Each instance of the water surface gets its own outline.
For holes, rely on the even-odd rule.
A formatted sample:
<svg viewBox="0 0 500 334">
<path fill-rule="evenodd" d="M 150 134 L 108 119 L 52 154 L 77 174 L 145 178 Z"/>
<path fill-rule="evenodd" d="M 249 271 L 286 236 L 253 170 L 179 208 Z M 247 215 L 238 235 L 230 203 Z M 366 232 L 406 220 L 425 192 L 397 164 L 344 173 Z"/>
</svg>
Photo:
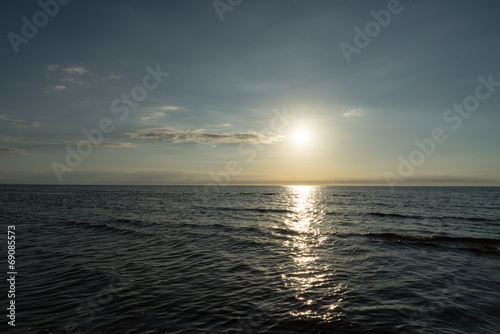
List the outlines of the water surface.
<svg viewBox="0 0 500 334">
<path fill-rule="evenodd" d="M 500 187 L 401 187 L 392 192 L 388 187 L 265 187 L 231 186 L 217 192 L 202 187 L 180 186 L 11 186 L 0 186 L 0 208 L 3 226 L 15 224 L 17 233 L 17 326 L 8 330 L 13 333 L 197 333 L 497 333 L 500 325 Z"/>
</svg>

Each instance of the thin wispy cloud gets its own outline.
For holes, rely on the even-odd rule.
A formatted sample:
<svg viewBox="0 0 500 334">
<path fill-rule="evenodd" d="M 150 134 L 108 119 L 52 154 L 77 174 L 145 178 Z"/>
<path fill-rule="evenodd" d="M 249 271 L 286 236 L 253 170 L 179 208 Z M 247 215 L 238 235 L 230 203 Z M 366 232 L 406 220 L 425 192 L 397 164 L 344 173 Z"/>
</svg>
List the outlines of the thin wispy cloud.
<svg viewBox="0 0 500 334">
<path fill-rule="evenodd" d="M 165 106 L 154 107 L 149 109 L 142 112 L 142 116 L 140 116 L 140 119 L 144 122 L 148 121 L 148 120 L 160 118 L 166 116 L 167 112 L 172 111 L 176 111 L 185 110 L 184 108 L 177 106 L 167 105 L 163 105 Z"/>
<path fill-rule="evenodd" d="M 0 115 L 0 120 L 4 120 L 14 122 L 25 122 L 22 120 L 12 119 L 7 117 L 3 115 Z"/>
<path fill-rule="evenodd" d="M 68 74 L 73 75 L 83 75 L 89 73 L 89 70 L 88 70 L 81 66 L 74 66 L 72 67 L 67 67 L 62 69 L 62 71 Z"/>
<path fill-rule="evenodd" d="M 45 69 L 49 72 L 46 76 L 50 83 L 45 87 L 44 94 L 60 93 L 76 85 L 92 84 L 109 81 L 114 81 L 123 77 L 120 75 L 107 73 L 102 75 L 98 75 L 92 72 L 88 69 L 82 66 L 75 66 L 61 67 L 61 65 L 48 65 Z"/>
<path fill-rule="evenodd" d="M 91 73 L 88 69 L 82 66 L 75 66 L 61 67 L 61 65 L 49 65 L 45 68 L 51 73 L 46 75 L 48 79 L 55 83 L 48 87 L 53 90 L 62 90 L 67 88 L 66 84 L 82 84 L 88 81 Z"/>
<path fill-rule="evenodd" d="M 344 118 L 345 117 L 360 117 L 365 115 L 365 112 L 361 109 L 353 109 L 343 113 Z"/>
<path fill-rule="evenodd" d="M 112 80 L 116 80 L 121 78 L 123 76 L 119 75 L 117 75 L 113 74 L 108 76 L 104 79 Z"/>
<path fill-rule="evenodd" d="M 132 143 L 126 142 L 104 142 L 94 146 L 108 148 L 133 148 L 137 146 Z"/>
<path fill-rule="evenodd" d="M 27 128 L 36 128 L 41 126 L 41 124 L 36 122 L 32 124 L 14 124 L 9 127 L 22 129 Z"/>
<path fill-rule="evenodd" d="M 0 120 L 3 120 L 8 122 L 5 124 L 0 124 L 11 128 L 20 128 L 18 129 L 27 128 L 32 128 L 39 127 L 42 125 L 41 124 L 36 122 L 32 124 L 27 124 L 27 122 L 23 120 L 13 119 L 7 117 L 3 115 L 0 115 Z"/>
<path fill-rule="evenodd" d="M 52 89 L 56 91 L 61 91 L 66 89 L 66 86 L 62 85 L 54 85 L 56 86 L 51 86 Z"/>
<path fill-rule="evenodd" d="M 203 129 L 188 129 L 164 128 L 149 128 L 135 131 L 134 133 L 125 133 L 132 138 L 149 139 L 155 139 L 173 143 L 192 142 L 207 144 L 232 143 L 242 143 L 265 144 L 269 144 L 283 140 L 283 136 L 278 135 L 270 136 L 254 132 L 240 133 L 210 133 Z"/>
<path fill-rule="evenodd" d="M 53 71 L 58 69 L 60 66 L 61 65 L 48 65 L 47 68 L 49 71 Z"/>
<path fill-rule="evenodd" d="M 23 155 L 25 154 L 25 150 L 17 148 L 13 148 L 2 146 L 0 144 L 0 155 Z"/>
<path fill-rule="evenodd" d="M 144 122 L 149 120 L 154 119 L 160 118 L 165 116 L 165 113 L 157 111 L 145 111 L 141 117 L 139 118 Z"/>
<path fill-rule="evenodd" d="M 2 135 L 0 135 L 0 142 L 20 142 L 22 138 L 23 137 L 13 137 Z"/>
<path fill-rule="evenodd" d="M 128 142 L 104 142 L 97 144 L 93 144 L 92 146 L 96 147 L 107 148 L 133 148 L 137 146 L 132 143 Z M 65 145 L 69 144 L 75 146 L 79 144 L 81 142 L 75 141 L 68 141 L 63 143 Z M 59 145 L 61 144 L 60 142 Z"/>
<path fill-rule="evenodd" d="M 167 105 L 163 106 L 162 106 L 158 108 L 158 110 L 163 111 L 173 111 L 184 110 L 184 108 L 176 106 L 172 106 Z"/>
</svg>

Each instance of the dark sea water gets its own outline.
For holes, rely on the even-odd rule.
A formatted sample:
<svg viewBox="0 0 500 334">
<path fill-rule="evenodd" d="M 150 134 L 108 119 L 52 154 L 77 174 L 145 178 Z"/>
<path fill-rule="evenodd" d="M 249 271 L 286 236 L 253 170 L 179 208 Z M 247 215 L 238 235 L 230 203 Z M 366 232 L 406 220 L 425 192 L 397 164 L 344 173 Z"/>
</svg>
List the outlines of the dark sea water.
<svg viewBox="0 0 500 334">
<path fill-rule="evenodd" d="M 181 186 L 22 186 L 2 185 L 0 189 L 0 211 L 5 244 L 1 331 L 15 333 L 433 333 L 500 333 L 500 187 L 401 187 L 392 192 L 388 187 L 227 187 L 219 192 L 201 187 Z M 16 225 L 16 328 L 7 325 L 7 255 L 6 238 L 8 225 Z"/>
</svg>

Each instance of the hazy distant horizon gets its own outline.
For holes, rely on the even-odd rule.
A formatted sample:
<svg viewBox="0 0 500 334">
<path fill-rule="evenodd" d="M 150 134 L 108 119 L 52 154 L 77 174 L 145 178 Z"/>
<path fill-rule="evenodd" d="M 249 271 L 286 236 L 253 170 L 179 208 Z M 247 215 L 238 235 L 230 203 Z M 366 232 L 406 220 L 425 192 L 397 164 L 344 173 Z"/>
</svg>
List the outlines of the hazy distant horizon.
<svg viewBox="0 0 500 334">
<path fill-rule="evenodd" d="M 178 186 L 201 187 L 199 188 L 206 187 L 217 188 L 222 189 L 230 187 L 287 187 L 300 186 L 323 187 L 384 187 L 388 188 L 421 187 L 496 187 L 500 187 L 500 184 L 494 184 L 490 185 L 482 184 L 413 184 L 409 183 L 407 184 L 390 186 L 386 184 L 369 184 L 365 183 L 359 184 L 349 183 L 339 184 L 341 183 L 333 184 L 335 183 L 323 184 L 301 183 L 294 184 L 290 183 L 286 184 L 278 184 L 266 183 L 256 184 L 258 183 L 250 184 L 231 184 L 224 186 L 220 186 L 212 184 L 134 184 L 107 184 L 103 183 L 99 184 L 91 183 L 86 184 L 84 183 L 67 183 L 63 184 L 53 183 L 0 183 L 0 186 L 81 186 L 138 186 L 136 187 L 145 186 L 171 186 L 173 187 Z"/>
</svg>

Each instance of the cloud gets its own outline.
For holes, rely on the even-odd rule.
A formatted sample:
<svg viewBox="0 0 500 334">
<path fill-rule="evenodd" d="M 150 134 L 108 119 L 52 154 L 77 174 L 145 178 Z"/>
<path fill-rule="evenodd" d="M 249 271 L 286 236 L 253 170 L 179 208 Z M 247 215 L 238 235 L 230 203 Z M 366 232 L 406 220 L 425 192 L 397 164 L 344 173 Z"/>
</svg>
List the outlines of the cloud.
<svg viewBox="0 0 500 334">
<path fill-rule="evenodd" d="M 165 105 L 165 106 L 156 107 L 150 108 L 147 110 L 142 112 L 143 114 L 144 115 L 139 118 L 144 122 L 149 120 L 152 119 L 160 118 L 165 116 L 167 111 L 172 111 L 185 110 L 182 107 Z"/>
<path fill-rule="evenodd" d="M 132 148 L 136 147 L 133 143 L 125 142 L 104 142 L 94 146 L 100 147 L 111 148 Z"/>
<path fill-rule="evenodd" d="M 361 109 L 353 109 L 348 111 L 343 114 L 344 117 L 359 117 L 364 116 L 364 111 Z"/>
<path fill-rule="evenodd" d="M 2 146 L 0 144 L 0 155 L 23 155 L 25 154 L 25 150 L 17 148 L 13 148 Z"/>
<path fill-rule="evenodd" d="M 171 106 L 165 105 L 167 106 L 162 106 L 158 108 L 159 110 L 164 111 L 169 111 L 184 110 L 184 108 L 176 106 Z"/>
<path fill-rule="evenodd" d="M 36 122 L 31 125 L 20 124 L 18 125 L 13 125 L 10 127 L 17 128 L 36 128 L 41 126 L 41 124 Z M 24 122 L 23 120 L 22 122 Z"/>
<path fill-rule="evenodd" d="M 67 84 L 82 84 L 88 81 L 90 72 L 89 70 L 82 66 L 70 66 L 62 68 L 60 65 L 49 65 L 45 68 L 52 73 L 46 77 L 51 81 L 55 81 L 55 85 L 50 85 L 49 88 L 53 90 L 61 90 L 65 89 Z M 60 84 L 65 83 L 66 85 Z"/>
<path fill-rule="evenodd" d="M 109 148 L 132 148 L 136 147 L 133 143 L 125 142 L 104 142 L 97 144 L 93 144 L 92 146 L 96 147 Z M 75 146 L 79 144 L 81 142 L 88 142 L 87 140 L 84 140 L 80 141 L 67 141 L 63 143 Z"/>
<path fill-rule="evenodd" d="M 108 76 L 104 79 L 112 80 L 116 80 L 121 78 L 123 76 L 119 75 L 117 75 L 113 74 Z"/>
<path fill-rule="evenodd" d="M 49 71 L 53 71 L 59 68 L 61 66 L 59 65 L 48 65 L 47 68 Z"/>
<path fill-rule="evenodd" d="M 192 142 L 208 144 L 227 143 L 242 143 L 269 144 L 283 140 L 283 136 L 277 135 L 270 136 L 254 132 L 240 133 L 206 133 L 204 129 L 187 129 L 187 130 L 171 128 L 149 128 L 135 131 L 134 133 L 125 133 L 132 138 L 151 139 L 158 139 L 167 142 L 179 143 L 184 142 Z"/>
<path fill-rule="evenodd" d="M 145 115 L 140 117 L 140 118 L 142 121 L 146 121 L 152 119 L 163 117 L 165 116 L 165 113 L 161 112 L 153 111 L 148 111 L 144 112 Z"/>
<path fill-rule="evenodd" d="M 0 142 L 18 142 L 22 141 L 20 139 L 24 137 L 13 137 L 2 135 L 0 135 Z"/>
<path fill-rule="evenodd" d="M 45 68 L 49 72 L 45 77 L 50 80 L 51 84 L 47 86 L 47 92 L 64 90 L 73 84 L 78 84 L 76 85 L 95 83 L 105 81 L 113 81 L 122 78 L 122 75 L 116 74 L 109 74 L 109 73 L 98 75 L 92 72 L 88 69 L 82 66 L 70 66 L 62 67 L 59 65 L 49 65 Z"/>
<path fill-rule="evenodd" d="M 26 125 L 26 122 L 23 120 L 11 119 L 5 116 L 1 115 L 0 116 L 0 120 L 6 120 L 4 121 L 14 122 L 18 124 L 11 124 L 7 125 L 8 127 L 15 128 L 32 128 L 41 126 L 41 124 L 36 122 L 31 125 Z"/>
<path fill-rule="evenodd" d="M 3 120 L 5 120 L 15 122 L 25 122 L 22 120 L 11 119 L 5 116 L 1 115 L 0 114 L 0 119 Z"/>
<path fill-rule="evenodd" d="M 83 75 L 88 73 L 89 71 L 83 67 L 79 66 L 74 66 L 72 67 L 67 67 L 62 69 L 62 71 L 68 74 L 73 75 Z"/>
<path fill-rule="evenodd" d="M 54 85 L 56 86 L 51 86 L 49 87 L 56 91 L 61 91 L 67 88 L 65 87 L 67 86 L 61 85 Z"/>
</svg>

